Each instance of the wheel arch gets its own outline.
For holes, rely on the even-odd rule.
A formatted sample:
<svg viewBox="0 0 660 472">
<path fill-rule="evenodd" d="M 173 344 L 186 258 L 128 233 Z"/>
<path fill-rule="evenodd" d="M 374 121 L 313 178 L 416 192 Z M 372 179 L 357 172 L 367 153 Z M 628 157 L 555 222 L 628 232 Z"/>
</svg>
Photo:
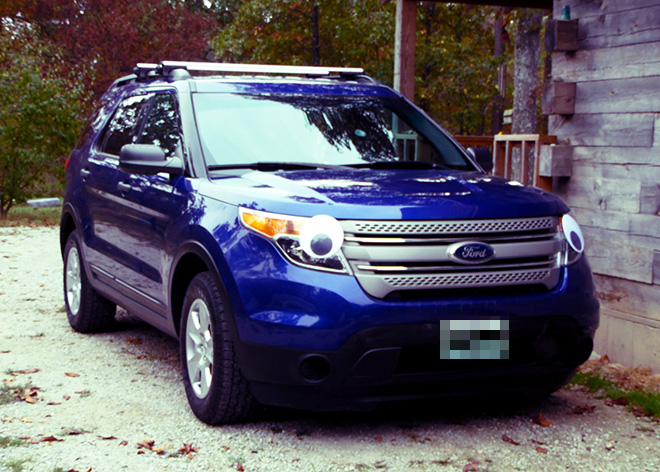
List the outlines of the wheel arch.
<svg viewBox="0 0 660 472">
<path fill-rule="evenodd" d="M 194 277 L 201 272 L 208 271 L 216 280 L 226 300 L 230 305 L 230 309 L 234 313 L 234 304 L 228 292 L 235 285 L 229 273 L 227 265 L 221 253 L 215 257 L 207 247 L 197 240 L 192 240 L 183 244 L 178 251 L 173 263 L 169 282 L 171 318 L 178 336 L 180 332 L 181 311 L 187 288 Z M 225 271 L 221 273 L 220 264 L 224 266 Z M 231 320 L 234 327 L 235 334 L 235 320 Z M 221 252 L 219 246 L 216 251 Z M 219 264 L 215 261 L 219 258 Z"/>
<path fill-rule="evenodd" d="M 61 218 L 60 223 L 60 251 L 63 256 L 64 254 L 64 250 L 68 239 L 71 233 L 77 230 L 78 226 L 76 217 L 73 209 L 70 204 L 66 204 L 63 209 Z"/>
</svg>

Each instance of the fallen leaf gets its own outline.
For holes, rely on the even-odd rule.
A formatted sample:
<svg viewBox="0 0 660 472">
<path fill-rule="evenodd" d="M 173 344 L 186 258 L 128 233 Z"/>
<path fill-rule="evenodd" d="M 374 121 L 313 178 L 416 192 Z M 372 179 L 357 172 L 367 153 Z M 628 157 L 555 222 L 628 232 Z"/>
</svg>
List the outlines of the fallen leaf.
<svg viewBox="0 0 660 472">
<path fill-rule="evenodd" d="M 119 445 L 120 446 L 126 446 L 128 445 L 128 441 L 126 440 L 124 440 L 120 442 Z"/>
<path fill-rule="evenodd" d="M 33 423 L 33 420 L 31 418 L 27 417 L 21 417 L 18 419 L 22 422 L 29 423 Z"/>
<path fill-rule="evenodd" d="M 531 439 L 531 442 L 534 444 L 541 445 L 545 445 L 548 443 L 540 441 L 533 439 Z"/>
<path fill-rule="evenodd" d="M 536 448 L 536 452 L 539 453 L 546 454 L 548 453 L 548 449 L 539 446 L 537 447 Z"/>
<path fill-rule="evenodd" d="M 160 455 L 163 454 L 166 449 L 170 447 L 169 446 L 168 444 L 163 445 L 165 446 L 159 447 L 155 447 L 151 450 Z"/>
<path fill-rule="evenodd" d="M 644 408 L 640 406 L 633 406 L 632 410 L 634 415 L 637 417 L 641 417 L 645 416 Z"/>
<path fill-rule="evenodd" d="M 75 429 L 67 432 L 68 435 L 80 435 L 85 433 L 84 431 Z"/>
<path fill-rule="evenodd" d="M 36 368 L 32 368 L 34 369 L 27 369 L 14 372 L 14 374 L 22 374 L 22 375 L 35 373 L 40 372 L 40 369 Z"/>
<path fill-rule="evenodd" d="M 50 402 L 46 404 L 50 406 L 61 405 L 61 402 Z"/>
<path fill-rule="evenodd" d="M 617 442 L 616 440 L 611 440 L 613 441 L 608 441 L 605 446 L 605 450 L 608 451 L 608 452 L 613 450 L 614 449 Z"/>
<path fill-rule="evenodd" d="M 541 413 L 539 413 L 538 417 L 534 419 L 534 423 L 539 425 L 543 427 L 548 427 L 553 425 L 555 424 L 551 421 L 544 419 L 544 415 L 541 411 Z"/>
<path fill-rule="evenodd" d="M 11 353 L 11 351 L 9 350 L 2 350 L 1 352 L 0 350 L 0 354 L 4 354 Z M 4 294 L 2 293 L 0 293 L 0 294 Z"/>
<path fill-rule="evenodd" d="M 381 442 L 383 441 L 383 438 L 380 434 L 378 437 L 377 435 L 374 439 L 376 440 L 374 441 Z"/>
<path fill-rule="evenodd" d="M 32 387 L 25 389 L 21 395 L 20 394 L 20 398 L 26 402 L 31 404 L 35 404 L 37 399 L 36 398 L 40 389 L 37 387 Z"/>
<path fill-rule="evenodd" d="M 292 463 L 298 462 L 301 460 L 298 458 L 294 458 L 293 460 L 292 458 Z"/>
<path fill-rule="evenodd" d="M 128 338 L 127 337 L 126 342 L 129 343 L 137 345 L 141 344 L 141 340 L 138 338 Z"/>
<path fill-rule="evenodd" d="M 41 439 L 40 442 L 60 442 L 64 441 L 63 439 L 59 439 L 54 436 L 50 435 L 52 436 L 48 436 Z"/>
<path fill-rule="evenodd" d="M 138 450 L 137 454 L 140 455 L 145 454 L 145 451 L 143 449 L 139 449 L 141 450 Z"/>
<path fill-rule="evenodd" d="M 153 447 L 155 443 L 155 440 L 149 439 L 147 439 L 137 442 L 138 448 L 145 448 L 151 450 L 152 450 Z"/>
<path fill-rule="evenodd" d="M 223 445 L 222 448 L 224 452 L 226 452 L 230 450 L 230 447 L 225 445 Z"/>
<path fill-rule="evenodd" d="M 629 403 L 629 399 L 625 397 L 620 397 L 622 398 L 614 399 L 607 399 L 605 402 L 606 405 L 611 406 L 627 406 Z"/>
<path fill-rule="evenodd" d="M 240 472 L 243 472 L 245 470 L 243 464 L 239 461 L 238 461 L 236 466 L 236 470 Z"/>
<path fill-rule="evenodd" d="M 586 404 L 582 405 L 579 405 L 574 408 L 572 412 L 574 414 L 583 414 L 587 413 L 588 414 L 593 413 L 595 409 L 595 405 L 591 405 Z"/>
<path fill-rule="evenodd" d="M 69 377 L 80 377 L 80 374 L 69 372 L 65 372 L 65 375 Z"/>
<path fill-rule="evenodd" d="M 462 472 L 477 472 L 480 462 L 472 459 L 468 459 L 471 461 L 463 467 Z"/>
<path fill-rule="evenodd" d="M 183 455 L 187 455 L 193 453 L 197 453 L 199 449 L 198 448 L 193 446 L 192 443 L 184 443 L 182 447 L 178 450 L 179 453 Z M 223 450 L 225 446 L 223 446 Z"/>
<path fill-rule="evenodd" d="M 68 401 L 71 397 L 68 395 L 63 395 L 64 400 Z"/>
<path fill-rule="evenodd" d="M 105 440 L 111 440 L 118 439 L 114 436 L 98 436 L 100 439 Z"/>
<path fill-rule="evenodd" d="M 505 434 L 503 434 L 501 438 L 502 438 L 502 440 L 511 444 L 518 446 L 520 445 L 520 443 L 514 440 L 507 435 Z"/>
</svg>

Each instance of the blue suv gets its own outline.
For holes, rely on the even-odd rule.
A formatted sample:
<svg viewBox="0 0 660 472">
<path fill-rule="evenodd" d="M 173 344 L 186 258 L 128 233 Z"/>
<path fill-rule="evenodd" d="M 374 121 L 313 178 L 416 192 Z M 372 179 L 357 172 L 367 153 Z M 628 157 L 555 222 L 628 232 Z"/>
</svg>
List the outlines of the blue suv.
<svg viewBox="0 0 660 472">
<path fill-rule="evenodd" d="M 366 76 L 361 69 L 166 62 L 137 65 L 134 74 L 117 80 L 105 94 L 66 164 L 67 185 L 60 235 L 64 264 L 64 293 L 69 323 L 78 332 L 97 332 L 111 328 L 117 304 L 179 340 L 183 380 L 190 406 L 198 418 L 210 424 L 244 421 L 262 404 L 317 410 L 372 410 L 379 402 L 484 393 L 547 394 L 562 386 L 591 352 L 600 314 L 580 229 L 564 202 L 548 192 L 489 175 L 475 159 L 424 113 L 398 93 Z"/>
</svg>

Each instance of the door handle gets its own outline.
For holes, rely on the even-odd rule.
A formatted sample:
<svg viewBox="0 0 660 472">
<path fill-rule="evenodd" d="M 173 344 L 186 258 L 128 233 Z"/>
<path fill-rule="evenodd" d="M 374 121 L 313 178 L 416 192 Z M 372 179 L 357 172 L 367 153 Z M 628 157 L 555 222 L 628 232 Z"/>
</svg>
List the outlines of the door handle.
<svg viewBox="0 0 660 472">
<path fill-rule="evenodd" d="M 130 192 L 132 188 L 130 184 L 123 182 L 119 182 L 117 185 L 117 187 L 121 192 L 126 193 Z"/>
<path fill-rule="evenodd" d="M 81 169 L 80 174 L 84 180 L 85 179 L 88 178 L 91 174 L 92 173 L 88 170 L 90 169 Z"/>
</svg>

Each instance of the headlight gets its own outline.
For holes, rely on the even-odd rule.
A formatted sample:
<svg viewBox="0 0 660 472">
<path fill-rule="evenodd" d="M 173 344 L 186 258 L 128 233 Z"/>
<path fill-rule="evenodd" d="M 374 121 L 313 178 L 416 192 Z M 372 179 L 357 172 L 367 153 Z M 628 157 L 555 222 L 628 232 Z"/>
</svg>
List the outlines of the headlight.
<svg viewBox="0 0 660 472">
<path fill-rule="evenodd" d="M 317 215 L 311 218 L 291 216 L 247 209 L 239 208 L 240 221 L 244 227 L 271 240 L 292 263 L 313 269 L 344 273 L 349 273 L 348 265 L 341 250 L 344 238 L 343 230 L 339 222 L 333 217 L 326 215 Z"/>
<path fill-rule="evenodd" d="M 568 265 L 577 262 L 581 257 L 585 248 L 584 237 L 580 228 L 577 222 L 570 214 L 565 214 L 560 220 L 560 235 L 563 239 L 562 244 L 562 265 Z"/>
</svg>

